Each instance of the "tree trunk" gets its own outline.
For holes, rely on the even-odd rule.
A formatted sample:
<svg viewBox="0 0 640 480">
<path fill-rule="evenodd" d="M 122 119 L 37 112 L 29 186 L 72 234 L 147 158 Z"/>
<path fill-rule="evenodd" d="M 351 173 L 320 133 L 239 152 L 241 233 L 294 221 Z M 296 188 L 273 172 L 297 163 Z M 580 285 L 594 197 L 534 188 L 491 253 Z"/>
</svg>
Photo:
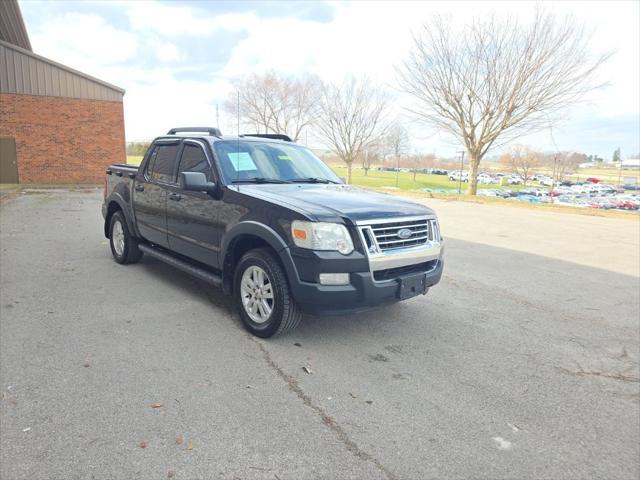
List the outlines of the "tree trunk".
<svg viewBox="0 0 640 480">
<path fill-rule="evenodd" d="M 368 173 L 369 167 L 363 167 L 364 171 L 364 175 L 367 176 L 368 176 Z"/>
<path fill-rule="evenodd" d="M 469 163 L 469 173 L 467 194 L 474 196 L 477 194 L 477 181 L 478 169 L 480 158 L 477 153 L 468 151 Z"/>
<path fill-rule="evenodd" d="M 348 172 L 347 182 L 350 186 L 352 182 L 352 162 L 347 162 Z"/>
</svg>

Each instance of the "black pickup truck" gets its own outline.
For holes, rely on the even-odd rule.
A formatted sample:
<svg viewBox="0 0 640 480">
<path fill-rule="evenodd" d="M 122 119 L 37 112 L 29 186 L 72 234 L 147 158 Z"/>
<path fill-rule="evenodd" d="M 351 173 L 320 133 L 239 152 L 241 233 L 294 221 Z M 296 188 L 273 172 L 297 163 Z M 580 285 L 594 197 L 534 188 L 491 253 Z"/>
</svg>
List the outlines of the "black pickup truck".
<svg viewBox="0 0 640 480">
<path fill-rule="evenodd" d="M 444 244 L 434 212 L 427 207 L 389 195 L 370 192 L 346 184 L 311 151 L 290 141 L 286 135 L 267 134 L 232 137 L 222 136 L 218 129 L 205 127 L 173 128 L 167 134 L 155 139 L 146 153 L 140 166 L 112 165 L 107 170 L 102 211 L 105 220 L 104 231 L 116 262 L 124 264 L 136 263 L 145 253 L 219 287 L 233 297 L 246 328 L 256 336 L 267 337 L 295 328 L 303 313 L 326 314 L 354 312 L 424 294 L 441 279 L 443 267 Z"/>
</svg>

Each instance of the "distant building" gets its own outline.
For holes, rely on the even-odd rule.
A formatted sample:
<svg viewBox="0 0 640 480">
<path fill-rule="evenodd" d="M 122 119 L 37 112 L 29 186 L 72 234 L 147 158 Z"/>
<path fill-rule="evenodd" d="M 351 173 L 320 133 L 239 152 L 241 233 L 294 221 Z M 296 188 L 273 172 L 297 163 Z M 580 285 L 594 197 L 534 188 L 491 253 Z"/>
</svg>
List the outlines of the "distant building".
<svg viewBox="0 0 640 480">
<path fill-rule="evenodd" d="M 598 163 L 592 162 L 585 162 L 578 165 L 579 168 L 596 168 L 600 165 Z"/>
<path fill-rule="evenodd" d="M 635 158 L 637 159 L 630 159 L 622 160 L 620 164 L 621 168 L 640 168 L 640 158 Z"/>
<path fill-rule="evenodd" d="M 125 162 L 125 147 L 123 101 L 124 90 L 108 83 L 38 55 L 33 52 L 17 0 L 0 0 L 0 183 L 101 183 L 106 165 Z"/>
</svg>

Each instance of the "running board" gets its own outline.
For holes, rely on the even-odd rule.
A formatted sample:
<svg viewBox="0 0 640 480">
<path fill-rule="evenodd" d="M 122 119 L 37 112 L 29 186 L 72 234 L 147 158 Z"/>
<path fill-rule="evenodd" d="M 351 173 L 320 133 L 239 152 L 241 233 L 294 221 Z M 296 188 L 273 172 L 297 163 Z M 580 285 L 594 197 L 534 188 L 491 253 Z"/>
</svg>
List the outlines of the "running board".
<svg viewBox="0 0 640 480">
<path fill-rule="evenodd" d="M 218 275 L 212 273 L 204 269 L 191 264 L 168 253 L 145 244 L 140 244 L 139 249 L 143 252 L 191 275 L 205 282 L 218 286 L 222 285 L 222 278 Z"/>
</svg>

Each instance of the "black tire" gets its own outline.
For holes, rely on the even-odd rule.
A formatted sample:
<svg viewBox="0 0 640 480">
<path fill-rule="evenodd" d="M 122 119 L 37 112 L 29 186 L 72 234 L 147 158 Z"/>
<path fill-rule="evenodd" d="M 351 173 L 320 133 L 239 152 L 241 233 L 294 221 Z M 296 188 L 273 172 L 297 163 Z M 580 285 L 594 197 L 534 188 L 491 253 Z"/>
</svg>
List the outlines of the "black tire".
<svg viewBox="0 0 640 480">
<path fill-rule="evenodd" d="M 117 210 L 111 217 L 109 228 L 110 248 L 115 261 L 121 264 L 128 264 L 137 263 L 141 258 L 143 253 L 138 249 L 138 241 L 133 237 L 128 229 L 127 223 L 122 212 Z M 114 228 L 118 222 L 122 228 L 122 232 L 124 235 L 124 246 L 120 254 L 114 243 Z"/>
<path fill-rule="evenodd" d="M 260 248 L 247 252 L 240 260 L 235 268 L 233 295 L 235 303 L 246 329 L 255 336 L 267 338 L 292 330 L 297 327 L 302 317 L 302 313 L 291 294 L 286 274 L 278 259 L 267 249 Z M 257 323 L 251 319 L 244 304 L 241 284 L 244 273 L 252 266 L 256 266 L 263 270 L 272 286 L 273 296 L 273 303 L 271 313 L 265 323 Z"/>
</svg>

